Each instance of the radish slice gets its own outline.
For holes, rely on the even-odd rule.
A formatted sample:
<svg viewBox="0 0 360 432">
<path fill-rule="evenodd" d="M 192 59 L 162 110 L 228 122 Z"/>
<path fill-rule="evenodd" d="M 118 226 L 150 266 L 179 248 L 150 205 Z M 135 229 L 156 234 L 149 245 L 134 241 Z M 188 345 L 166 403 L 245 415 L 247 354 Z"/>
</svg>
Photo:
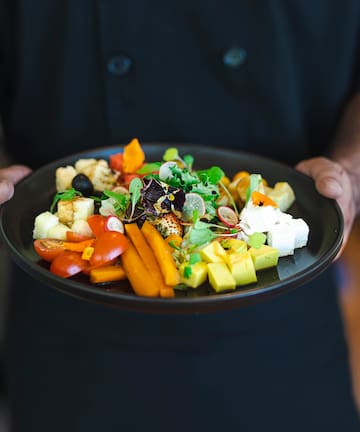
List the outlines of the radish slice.
<svg viewBox="0 0 360 432">
<path fill-rule="evenodd" d="M 190 221 L 193 219 L 194 215 L 194 211 L 197 211 L 200 218 L 204 216 L 206 213 L 206 206 L 203 198 L 199 195 L 195 193 L 190 192 L 185 195 L 185 201 L 183 206 L 182 215 L 182 219 L 185 221 Z"/>
<path fill-rule="evenodd" d="M 122 233 L 124 233 L 124 227 L 122 222 L 118 217 L 111 215 L 107 217 L 105 223 L 105 230 L 110 231 L 116 231 Z"/>
<path fill-rule="evenodd" d="M 229 207 L 225 206 L 219 206 L 217 210 L 217 214 L 219 218 L 219 220 L 227 226 L 230 227 L 234 227 L 239 221 L 239 220 L 238 216 L 234 210 Z"/>
<path fill-rule="evenodd" d="M 177 166 L 177 163 L 173 161 L 169 161 L 164 163 L 160 166 L 159 172 L 159 176 L 160 180 L 164 181 L 169 180 L 174 176 L 171 170 L 171 168 Z"/>
</svg>

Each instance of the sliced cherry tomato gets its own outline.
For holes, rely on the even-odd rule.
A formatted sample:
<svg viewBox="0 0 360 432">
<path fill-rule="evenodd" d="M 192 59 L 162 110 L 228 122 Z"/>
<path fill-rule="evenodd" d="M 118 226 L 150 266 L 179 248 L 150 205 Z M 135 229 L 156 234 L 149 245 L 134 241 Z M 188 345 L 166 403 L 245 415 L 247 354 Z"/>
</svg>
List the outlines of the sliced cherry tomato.
<svg viewBox="0 0 360 432">
<path fill-rule="evenodd" d="M 67 278 L 79 273 L 86 269 L 88 265 L 88 261 L 81 259 L 81 253 L 72 251 L 65 251 L 57 256 L 52 262 L 50 266 L 50 271 L 60 277 Z"/>
<path fill-rule="evenodd" d="M 63 240 L 51 239 L 46 239 L 38 239 L 34 241 L 34 247 L 36 252 L 40 257 L 46 261 L 50 262 L 54 260 L 57 256 L 64 252 L 65 249 Z"/>
<path fill-rule="evenodd" d="M 122 172 L 123 168 L 123 153 L 118 153 L 110 155 L 109 160 L 109 165 L 111 169 L 116 170 L 120 172 Z"/>
<path fill-rule="evenodd" d="M 93 238 L 86 235 L 80 234 L 73 231 L 68 230 L 67 232 L 66 230 L 66 240 L 69 242 L 81 242 Z"/>
<path fill-rule="evenodd" d="M 105 232 L 105 223 L 106 217 L 98 214 L 95 214 L 90 216 L 86 219 L 95 237 L 99 237 L 101 235 Z"/>
<path fill-rule="evenodd" d="M 119 232 L 115 231 L 107 231 L 97 238 L 93 246 L 94 247 L 94 251 L 89 261 L 91 267 L 98 267 L 107 264 L 112 261 L 123 253 L 127 249 L 128 245 L 128 240 L 125 235 Z"/>
</svg>

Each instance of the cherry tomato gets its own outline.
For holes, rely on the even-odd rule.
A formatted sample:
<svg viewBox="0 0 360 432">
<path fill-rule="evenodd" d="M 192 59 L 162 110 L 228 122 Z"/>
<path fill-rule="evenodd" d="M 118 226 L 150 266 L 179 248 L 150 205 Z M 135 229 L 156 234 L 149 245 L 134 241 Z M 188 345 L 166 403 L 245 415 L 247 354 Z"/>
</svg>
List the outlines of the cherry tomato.
<svg viewBox="0 0 360 432">
<path fill-rule="evenodd" d="M 116 153 L 118 154 L 114 154 L 110 155 L 109 160 L 109 165 L 111 169 L 116 170 L 120 172 L 122 172 L 123 168 L 123 153 Z"/>
<path fill-rule="evenodd" d="M 101 235 L 105 232 L 105 223 L 106 217 L 103 216 L 98 214 L 95 214 L 90 216 L 86 219 L 95 237 L 99 237 Z"/>
<path fill-rule="evenodd" d="M 50 239 L 44 238 L 46 239 L 38 239 L 34 241 L 34 247 L 36 252 L 40 257 L 46 261 L 50 262 L 54 260 L 57 256 L 64 252 L 65 248 L 62 240 Z"/>
<path fill-rule="evenodd" d="M 70 231 L 66 231 L 66 240 L 69 242 L 80 242 L 91 239 L 89 236 L 77 233 L 69 230 Z"/>
<path fill-rule="evenodd" d="M 67 278 L 79 273 L 86 269 L 88 265 L 88 261 L 81 259 L 81 253 L 72 251 L 65 251 L 56 257 L 52 262 L 50 266 L 50 271 L 60 277 Z"/>
<path fill-rule="evenodd" d="M 128 245 L 128 240 L 125 235 L 119 232 L 115 231 L 107 231 L 97 238 L 93 246 L 94 247 L 94 251 L 89 261 L 91 267 L 98 267 L 108 263 L 112 261 L 123 253 L 127 249 Z"/>
</svg>

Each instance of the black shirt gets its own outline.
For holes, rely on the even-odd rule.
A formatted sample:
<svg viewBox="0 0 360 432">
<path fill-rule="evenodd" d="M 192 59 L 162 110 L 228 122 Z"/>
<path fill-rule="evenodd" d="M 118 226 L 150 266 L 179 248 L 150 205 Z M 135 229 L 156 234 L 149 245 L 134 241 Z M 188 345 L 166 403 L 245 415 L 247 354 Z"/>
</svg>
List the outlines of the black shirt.
<svg viewBox="0 0 360 432">
<path fill-rule="evenodd" d="M 54 0 L 1 0 L 0 100 L 7 148 L 16 161 L 30 164 L 33 168 L 75 151 L 106 145 L 126 143 L 135 136 L 142 142 L 182 142 L 236 148 L 266 155 L 293 164 L 300 159 L 328 152 L 342 108 L 358 88 L 360 9 L 359 1 L 269 1 L 202 0 L 184 1 Z M 358 425 L 351 397 L 345 344 L 332 271 L 324 274 L 313 283 L 270 301 L 233 312 L 201 316 L 148 316 L 109 309 L 71 299 L 37 283 L 16 270 L 14 278 L 9 329 L 10 397 L 18 430 L 61 431 L 73 424 L 75 430 L 125 430 L 235 430 L 254 431 L 275 428 L 280 431 L 356 431 Z"/>
</svg>

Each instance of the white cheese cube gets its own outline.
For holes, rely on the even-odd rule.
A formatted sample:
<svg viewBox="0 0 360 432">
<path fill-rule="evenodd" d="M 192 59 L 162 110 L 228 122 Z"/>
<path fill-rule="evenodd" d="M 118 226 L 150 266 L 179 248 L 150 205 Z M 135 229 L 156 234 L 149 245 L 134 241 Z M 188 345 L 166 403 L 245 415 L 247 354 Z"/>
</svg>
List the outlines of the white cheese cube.
<svg viewBox="0 0 360 432">
<path fill-rule="evenodd" d="M 240 215 L 240 227 L 249 235 L 255 232 L 267 232 L 276 224 L 278 220 L 278 216 L 276 211 L 274 207 L 270 206 L 257 206 L 253 207 L 245 207 L 242 211 Z"/>
<path fill-rule="evenodd" d="M 295 248 L 300 248 L 306 246 L 308 239 L 309 231 L 309 227 L 303 219 L 299 218 L 297 219 L 292 219 L 291 224 L 292 227 L 294 231 L 295 241 Z"/>
<path fill-rule="evenodd" d="M 280 257 L 289 255 L 293 255 L 295 247 L 295 238 L 294 229 L 288 224 L 276 224 L 271 228 L 267 234 L 267 244 L 270 246 L 275 248 L 279 250 L 279 255 Z"/>
</svg>

